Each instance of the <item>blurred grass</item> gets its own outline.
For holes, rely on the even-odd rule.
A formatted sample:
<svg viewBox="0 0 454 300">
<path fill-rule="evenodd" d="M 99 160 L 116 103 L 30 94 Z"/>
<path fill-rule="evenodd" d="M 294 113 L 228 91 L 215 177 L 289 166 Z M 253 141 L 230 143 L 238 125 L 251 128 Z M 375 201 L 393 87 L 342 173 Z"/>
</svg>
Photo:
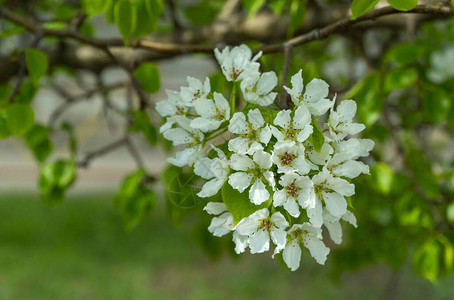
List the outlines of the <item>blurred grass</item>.
<svg viewBox="0 0 454 300">
<path fill-rule="evenodd" d="M 334 284 L 328 277 L 329 259 L 327 267 L 316 265 L 307 255 L 300 270 L 291 273 L 267 255 L 243 255 L 243 259 L 234 259 L 226 254 L 220 262 L 211 262 L 191 240 L 192 225 L 175 229 L 165 217 L 161 207 L 129 234 L 124 231 L 119 214 L 112 207 L 113 194 L 107 192 L 96 194 L 73 197 L 60 206 L 51 208 L 43 204 L 37 196 L 23 193 L 0 194 L 0 299 L 202 299 L 385 299 L 395 298 L 408 299 L 454 299 L 454 278 L 446 279 L 434 286 L 430 283 L 413 275 L 409 266 L 397 275 L 382 266 L 366 268 L 357 274 L 346 274 L 339 285 Z"/>
</svg>

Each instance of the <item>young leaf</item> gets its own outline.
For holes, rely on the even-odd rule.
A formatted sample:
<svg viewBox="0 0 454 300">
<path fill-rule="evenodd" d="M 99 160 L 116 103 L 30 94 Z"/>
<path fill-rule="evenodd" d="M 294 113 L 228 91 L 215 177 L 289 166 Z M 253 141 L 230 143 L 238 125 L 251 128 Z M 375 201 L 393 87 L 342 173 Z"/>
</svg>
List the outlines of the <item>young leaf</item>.
<svg viewBox="0 0 454 300">
<path fill-rule="evenodd" d="M 250 200 L 248 190 L 241 193 L 237 190 L 231 187 L 229 183 L 226 182 L 223 186 L 221 190 L 222 198 L 224 203 L 233 217 L 235 225 L 242 219 L 249 216 L 257 210 L 263 208 L 268 207 L 271 203 L 272 197 L 260 205 L 253 204 Z"/>
<path fill-rule="evenodd" d="M 141 88 L 150 93 L 154 93 L 158 91 L 160 87 L 160 80 L 159 71 L 157 67 L 154 63 L 149 62 L 145 62 L 138 67 L 134 72 L 134 76 L 136 77 L 140 84 Z"/>
<path fill-rule="evenodd" d="M 438 88 L 433 88 L 435 89 L 426 90 L 424 94 L 423 103 L 424 109 L 424 113 L 428 119 L 432 122 L 436 124 L 440 123 L 445 120 L 449 115 L 451 103 L 451 98 L 442 89 Z"/>
<path fill-rule="evenodd" d="M 76 176 L 76 169 L 75 165 L 73 161 L 60 160 L 53 163 L 44 165 L 41 169 L 39 182 L 39 186 L 41 191 L 41 196 L 44 202 L 50 205 L 60 204 L 64 199 L 66 189 L 72 185 L 75 180 Z"/>
<path fill-rule="evenodd" d="M 136 19 L 135 7 L 131 3 L 129 0 L 120 0 L 115 4 L 114 11 L 114 16 L 115 22 L 120 32 L 123 37 L 125 44 L 128 45 L 130 36 L 134 31 L 135 27 Z"/>
<path fill-rule="evenodd" d="M 323 133 L 319 127 L 315 118 L 312 115 L 312 119 L 311 124 L 313 127 L 313 132 L 310 137 L 310 141 L 311 141 L 315 151 L 318 153 L 320 153 L 320 152 L 325 140 Z"/>
<path fill-rule="evenodd" d="M 6 123 L 10 131 L 15 135 L 23 135 L 33 126 L 34 122 L 34 113 L 30 106 L 21 104 L 12 104 L 6 111 Z"/>
<path fill-rule="evenodd" d="M 407 11 L 412 9 L 417 5 L 418 1 L 419 0 L 387 0 L 388 3 L 394 8 L 401 11 Z"/>
<path fill-rule="evenodd" d="M 39 162 L 43 162 L 50 154 L 52 150 L 52 144 L 49 138 L 49 130 L 45 127 L 41 125 L 36 124 L 28 131 L 25 137 L 28 146 L 33 152 L 35 157 Z"/>
<path fill-rule="evenodd" d="M 136 24 L 135 29 L 133 33 L 133 37 L 137 39 L 144 36 L 156 29 L 161 11 L 157 9 L 151 9 L 151 6 L 146 2 L 158 2 L 155 0 L 136 0 L 134 3 L 136 15 Z M 160 7 L 157 4 L 156 7 Z"/>
<path fill-rule="evenodd" d="M 359 17 L 360 16 L 365 14 L 374 8 L 379 1 L 380 0 L 353 0 L 352 7 L 351 6 L 352 12 L 352 18 L 353 20 Z"/>
<path fill-rule="evenodd" d="M 82 0 L 82 7 L 85 13 L 90 17 L 92 17 L 100 14 L 104 11 L 105 7 L 105 0 Z"/>
<path fill-rule="evenodd" d="M 131 230 L 147 215 L 151 212 L 155 204 L 157 197 L 155 193 L 151 190 L 146 188 L 144 185 L 144 181 L 146 178 L 146 172 L 142 169 L 140 169 L 128 175 L 124 180 L 119 193 L 115 199 L 115 205 L 120 211 L 126 226 L 127 230 Z"/>
<path fill-rule="evenodd" d="M 402 89 L 407 88 L 414 85 L 418 77 L 418 73 L 413 69 L 393 69 L 386 75 L 384 85 L 385 92 L 389 92 L 398 89 Z"/>
<path fill-rule="evenodd" d="M 25 52 L 26 64 L 30 77 L 34 84 L 38 84 L 40 79 L 46 72 L 48 68 L 48 59 L 45 53 L 39 50 L 35 49 L 26 49 Z"/>
</svg>

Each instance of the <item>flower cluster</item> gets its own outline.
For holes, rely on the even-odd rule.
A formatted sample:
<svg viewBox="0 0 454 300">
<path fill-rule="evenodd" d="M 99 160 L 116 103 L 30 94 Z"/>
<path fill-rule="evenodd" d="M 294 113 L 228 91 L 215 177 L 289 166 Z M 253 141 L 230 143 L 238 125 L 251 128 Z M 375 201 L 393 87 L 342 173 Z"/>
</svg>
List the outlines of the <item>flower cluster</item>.
<svg viewBox="0 0 454 300">
<path fill-rule="evenodd" d="M 301 70 L 291 77 L 291 87 L 284 86 L 293 101 L 292 109 L 273 110 L 272 105 L 277 95 L 274 90 L 278 83 L 277 75 L 273 72 L 260 73 L 258 60 L 262 53 L 253 56 L 248 46 L 242 45 L 231 49 L 215 50 L 215 55 L 227 80 L 233 84 L 229 102 L 222 94 L 212 91 L 208 77 L 204 82 L 188 77 L 189 86 L 181 88 L 180 92 L 167 91 L 168 99 L 158 102 L 155 109 L 167 120 L 159 131 L 176 146 L 187 145 L 168 161 L 177 166 L 193 167 L 194 173 L 206 180 L 198 196 L 204 198 L 222 193 L 222 202 L 209 202 L 204 209 L 214 217 L 208 229 L 214 236 L 221 236 L 232 232 L 236 253 L 243 253 L 247 247 L 251 253 L 262 253 L 274 247 L 274 255 L 282 252 L 283 259 L 292 271 L 299 267 L 303 247 L 307 248 L 314 259 L 323 265 L 330 250 L 323 241 L 322 228 L 326 228 L 333 242 L 339 244 L 342 240 L 341 219 L 356 227 L 356 218 L 348 208 L 346 198 L 355 194 L 354 186 L 349 180 L 362 174 L 369 174 L 369 167 L 357 159 L 368 156 L 374 145 L 372 140 L 349 137 L 362 131 L 366 126 L 353 121 L 357 108 L 354 100 L 343 100 L 336 107 L 334 99 L 328 99 L 329 87 L 324 80 L 314 79 L 304 86 Z M 327 121 L 321 129 L 316 117 L 324 117 L 328 113 Z M 228 137 L 228 141 L 224 140 L 214 146 L 215 138 L 221 135 Z M 237 107 L 243 107 L 241 111 L 236 112 Z"/>
</svg>

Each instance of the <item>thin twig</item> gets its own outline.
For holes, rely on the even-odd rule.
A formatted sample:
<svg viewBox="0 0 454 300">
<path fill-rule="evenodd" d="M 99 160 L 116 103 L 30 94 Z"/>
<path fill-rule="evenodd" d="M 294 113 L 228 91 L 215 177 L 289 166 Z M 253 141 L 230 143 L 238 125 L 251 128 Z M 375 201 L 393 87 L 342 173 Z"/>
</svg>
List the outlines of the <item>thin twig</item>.
<svg viewBox="0 0 454 300">
<path fill-rule="evenodd" d="M 96 158 L 97 157 L 102 156 L 115 150 L 118 148 L 126 145 L 128 140 L 127 137 L 122 137 L 122 138 L 105 146 L 100 148 L 100 149 L 87 153 L 84 158 L 80 161 L 78 162 L 78 166 L 82 168 L 84 168 L 88 167 L 92 159 Z"/>
<path fill-rule="evenodd" d="M 284 90 L 284 86 L 288 86 L 288 77 L 290 66 L 291 57 L 292 51 L 293 46 L 290 44 L 285 44 L 284 49 L 284 57 L 283 72 L 283 76 L 280 94 L 280 100 L 278 104 L 279 108 L 284 109 L 288 107 L 287 99 L 288 95 L 285 89 Z"/>
</svg>

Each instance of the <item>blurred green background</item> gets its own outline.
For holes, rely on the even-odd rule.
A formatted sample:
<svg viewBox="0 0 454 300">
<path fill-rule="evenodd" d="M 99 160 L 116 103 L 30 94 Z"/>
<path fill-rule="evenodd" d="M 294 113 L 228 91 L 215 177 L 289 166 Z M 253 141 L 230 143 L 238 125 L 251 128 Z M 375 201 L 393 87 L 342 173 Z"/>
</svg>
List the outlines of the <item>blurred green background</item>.
<svg viewBox="0 0 454 300">
<path fill-rule="evenodd" d="M 112 206 L 114 190 L 71 196 L 65 204 L 49 209 L 35 193 L 2 193 L 0 199 L 0 299 L 184 299 L 386 299 L 451 299 L 454 294 L 454 278 L 442 279 L 435 285 L 415 275 L 408 264 L 395 273 L 383 264 L 367 267 L 356 273 L 344 273 L 339 281 L 332 280 L 330 273 L 330 258 L 325 267 L 318 265 L 306 255 L 300 269 L 294 273 L 269 258 L 269 253 L 258 255 L 246 254 L 236 258 L 227 253 L 223 254 L 220 260 L 214 262 L 205 255 L 195 241 L 192 220 L 188 219 L 180 228 L 175 228 L 165 216 L 164 208 L 158 205 L 156 212 L 129 233 L 125 231 L 118 212 Z"/>
</svg>

